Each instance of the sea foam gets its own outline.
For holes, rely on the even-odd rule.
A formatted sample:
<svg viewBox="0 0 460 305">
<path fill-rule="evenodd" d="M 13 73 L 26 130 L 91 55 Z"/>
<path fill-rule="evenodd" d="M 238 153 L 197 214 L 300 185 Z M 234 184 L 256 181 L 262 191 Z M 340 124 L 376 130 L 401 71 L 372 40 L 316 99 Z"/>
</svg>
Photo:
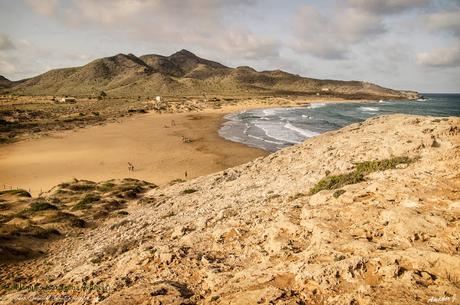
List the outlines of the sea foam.
<svg viewBox="0 0 460 305">
<path fill-rule="evenodd" d="M 378 112 L 380 109 L 377 107 L 368 107 L 362 106 L 358 108 L 362 111 L 369 112 Z"/>
<path fill-rule="evenodd" d="M 284 127 L 293 131 L 294 131 L 299 134 L 307 138 L 308 138 L 319 135 L 319 133 L 304 129 L 299 128 L 295 126 L 290 123 L 288 123 L 284 125 Z"/>
<path fill-rule="evenodd" d="M 309 105 L 308 108 L 313 109 L 320 108 L 326 106 L 326 103 L 313 103 Z"/>
</svg>

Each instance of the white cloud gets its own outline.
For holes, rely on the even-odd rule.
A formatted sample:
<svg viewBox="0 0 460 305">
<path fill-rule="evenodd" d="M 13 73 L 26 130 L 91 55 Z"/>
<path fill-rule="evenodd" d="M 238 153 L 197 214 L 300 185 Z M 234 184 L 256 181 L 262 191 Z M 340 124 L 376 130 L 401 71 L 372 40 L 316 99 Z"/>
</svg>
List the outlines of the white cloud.
<svg viewBox="0 0 460 305">
<path fill-rule="evenodd" d="M 15 48 L 14 44 L 8 35 L 0 33 L 0 50 L 8 50 L 13 49 Z"/>
<path fill-rule="evenodd" d="M 277 56 L 279 46 L 275 40 L 258 35 L 241 25 L 229 24 L 225 22 L 223 16 L 227 17 L 240 12 L 252 6 L 257 1 L 251 0 L 171 0 L 167 1 L 155 0 L 74 0 L 65 8 L 61 7 L 55 15 L 62 23 L 75 29 L 94 26 L 106 30 L 118 32 L 120 36 L 139 42 L 147 41 L 169 45 L 177 45 L 179 49 L 198 45 L 200 49 L 209 48 L 231 56 L 254 59 L 273 57 Z"/>
<path fill-rule="evenodd" d="M 455 35 L 456 36 L 460 36 L 460 10 L 456 10 L 452 11 L 446 11 L 434 13 L 424 17 L 424 21 L 430 30 L 441 31 L 445 31 Z"/>
<path fill-rule="evenodd" d="M 337 29 L 343 36 L 346 41 L 350 43 L 360 42 L 361 40 L 366 39 L 370 37 L 375 37 L 386 32 L 386 30 L 382 20 L 370 14 L 366 14 L 366 13 L 356 9 L 347 9 L 339 20 L 337 25 Z"/>
<path fill-rule="evenodd" d="M 135 16 L 136 14 L 149 7 L 155 7 L 155 1 L 131 0 L 98 1 L 90 0 L 80 0 L 76 1 L 73 1 L 73 6 L 66 11 L 65 18 L 75 25 L 78 25 L 84 22 L 89 22 L 87 21 L 98 23 L 109 24 L 126 20 L 128 18 Z"/>
<path fill-rule="evenodd" d="M 430 2 L 427 0 L 348 0 L 350 5 L 361 10 L 366 11 L 372 14 L 379 15 L 393 14 L 397 14 L 409 9 L 420 8 L 428 4 Z"/>
<path fill-rule="evenodd" d="M 11 58 L 9 58 L 0 54 L 0 75 L 10 75 L 14 74 L 18 72 L 18 69 L 16 65 L 12 63 L 12 62 Z"/>
<path fill-rule="evenodd" d="M 458 43 L 451 47 L 434 49 L 430 52 L 422 53 L 418 53 L 416 56 L 416 60 L 418 64 L 426 66 L 435 67 L 455 67 L 460 66 L 460 43 Z"/>
<path fill-rule="evenodd" d="M 56 13 L 58 6 L 58 0 L 25 0 L 26 4 L 27 4 L 40 14 L 48 16 L 54 15 Z"/>
<path fill-rule="evenodd" d="M 299 11 L 295 20 L 295 30 L 296 42 L 292 45 L 298 52 L 310 54 L 321 58 L 330 59 L 342 59 L 347 57 L 350 47 L 354 44 L 365 42 L 370 39 L 374 39 L 379 35 L 383 34 L 386 30 L 382 20 L 368 13 L 353 8 L 349 8 L 339 13 L 327 16 L 322 14 L 312 6 L 305 5 Z"/>
<path fill-rule="evenodd" d="M 75 64 L 79 64 L 83 61 L 87 61 L 89 58 L 86 54 L 71 52 L 73 51 L 62 52 L 54 48 L 39 46 L 25 39 L 12 39 L 6 35 L 0 34 L 0 75 L 6 76 L 11 79 L 21 79 L 25 77 L 35 76 L 48 70 L 50 66 L 61 67 L 70 66 Z M 62 63 L 57 66 L 56 63 Z"/>
<path fill-rule="evenodd" d="M 451 45 L 447 47 L 439 47 L 434 49 L 429 52 L 424 52 L 416 54 L 416 61 L 419 65 L 431 67 L 446 68 L 460 66 L 460 43 L 458 39 L 460 38 L 460 9 L 456 9 L 446 10 L 433 13 L 422 17 L 422 20 L 429 30 L 436 33 L 446 33 L 450 37 Z"/>
<path fill-rule="evenodd" d="M 276 57 L 279 55 L 278 52 L 279 46 L 277 42 L 271 39 L 260 37 L 249 31 L 244 29 L 234 29 L 236 30 L 231 30 L 225 35 L 211 42 L 213 44 L 219 49 L 227 53 L 231 53 L 238 54 L 242 57 L 248 59 L 252 59 Z"/>
</svg>

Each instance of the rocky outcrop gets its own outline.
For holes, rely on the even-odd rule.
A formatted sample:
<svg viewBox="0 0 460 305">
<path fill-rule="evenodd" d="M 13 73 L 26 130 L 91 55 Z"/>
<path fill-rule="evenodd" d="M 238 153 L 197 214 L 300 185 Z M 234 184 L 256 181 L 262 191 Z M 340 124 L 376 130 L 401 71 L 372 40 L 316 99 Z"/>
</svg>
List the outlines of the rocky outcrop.
<svg viewBox="0 0 460 305">
<path fill-rule="evenodd" d="M 94 287 L 83 292 L 53 292 L 61 296 L 69 295 L 71 303 L 78 296 L 107 304 L 423 304 L 434 298 L 453 300 L 460 295 L 460 193 L 460 119 L 394 115 L 378 117 L 309 139 L 301 144 L 219 173 L 166 187 L 153 189 L 130 210 L 130 215 L 121 220 L 117 219 L 89 231 L 80 238 L 68 238 L 54 243 L 47 257 L 3 269 L 2 278 L 6 281 L 14 274 L 31 277 L 39 283 Z M 309 190 L 322 178 L 351 173 L 359 162 L 406 156 L 412 162 L 397 164 L 389 169 L 369 171 L 361 180 L 311 194 Z M 43 295 L 43 291 L 9 291 L 3 291 L 2 301 L 6 302 Z"/>
</svg>

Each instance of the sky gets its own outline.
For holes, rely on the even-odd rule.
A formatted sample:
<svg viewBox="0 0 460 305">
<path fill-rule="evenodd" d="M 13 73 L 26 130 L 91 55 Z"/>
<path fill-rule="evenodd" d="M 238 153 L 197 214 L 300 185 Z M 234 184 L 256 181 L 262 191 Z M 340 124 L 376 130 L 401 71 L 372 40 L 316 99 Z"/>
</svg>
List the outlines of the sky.
<svg viewBox="0 0 460 305">
<path fill-rule="evenodd" d="M 51 69 L 83 65 L 95 59 L 120 53 L 169 55 L 184 48 L 201 57 L 217 61 L 228 66 L 250 66 L 260 71 L 279 69 L 304 76 L 325 79 L 362 80 L 397 89 L 415 90 L 421 92 L 460 92 L 460 0 L 228 0 L 0 0 L 0 74 L 12 80 L 35 76 Z"/>
</svg>

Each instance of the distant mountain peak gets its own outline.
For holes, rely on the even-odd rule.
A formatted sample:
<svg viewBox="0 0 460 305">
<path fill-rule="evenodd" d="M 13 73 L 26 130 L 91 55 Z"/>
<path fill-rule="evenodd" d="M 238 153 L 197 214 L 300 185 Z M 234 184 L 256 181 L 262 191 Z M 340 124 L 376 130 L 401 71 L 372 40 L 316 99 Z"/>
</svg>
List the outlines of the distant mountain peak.
<svg viewBox="0 0 460 305">
<path fill-rule="evenodd" d="M 0 76 L 0 89 L 6 89 L 12 93 L 36 95 L 89 95 L 103 90 L 112 96 L 154 96 L 159 94 L 166 95 L 195 95 L 200 94 L 239 95 L 243 94 L 256 95 L 280 94 L 311 95 L 325 94 L 322 90 L 323 86 L 329 88 L 327 96 L 358 98 L 418 98 L 416 93 L 397 91 L 371 84 L 364 85 L 360 82 L 346 81 L 322 80 L 302 77 L 278 70 L 272 71 L 257 71 L 250 67 L 245 66 L 236 68 L 231 68 L 217 62 L 202 58 L 187 50 L 183 49 L 169 56 L 151 54 L 138 57 L 132 54 L 118 54 L 113 56 L 96 59 L 86 65 L 79 67 L 52 70 L 32 78 L 19 81 L 12 82 Z"/>
<path fill-rule="evenodd" d="M 257 72 L 255 69 L 249 66 L 239 66 L 235 69 L 249 71 L 253 72 Z"/>
<path fill-rule="evenodd" d="M 226 69 L 229 68 L 217 62 L 212 61 L 202 58 L 187 50 L 183 49 L 169 56 L 168 59 L 169 60 L 183 71 L 184 75 L 190 72 L 199 66 L 204 65 L 210 68 L 215 69 Z"/>
<path fill-rule="evenodd" d="M 11 86 L 14 83 L 5 77 L 1 75 L 0 76 L 0 89 L 6 88 Z"/>
<path fill-rule="evenodd" d="M 198 57 L 195 54 L 185 49 L 183 49 L 175 53 L 170 56 L 171 57 L 179 55 L 189 57 Z"/>
</svg>

